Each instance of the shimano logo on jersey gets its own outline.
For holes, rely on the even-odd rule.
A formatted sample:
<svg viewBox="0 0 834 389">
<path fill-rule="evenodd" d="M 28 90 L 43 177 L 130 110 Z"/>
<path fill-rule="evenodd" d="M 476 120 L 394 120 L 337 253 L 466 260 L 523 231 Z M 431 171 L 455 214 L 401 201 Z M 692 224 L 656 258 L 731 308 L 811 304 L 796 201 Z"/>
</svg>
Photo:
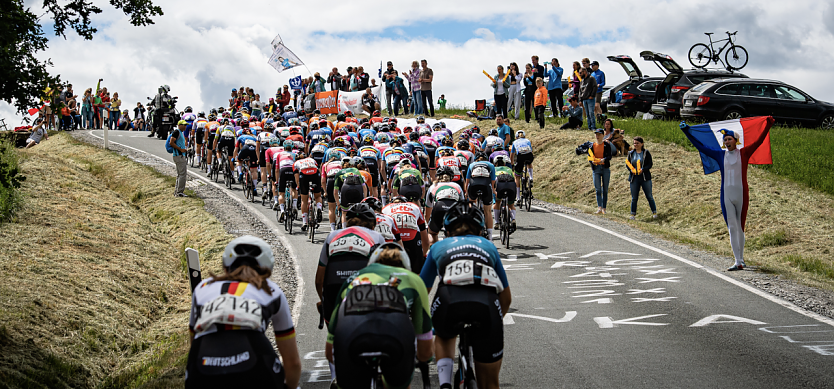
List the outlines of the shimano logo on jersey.
<svg viewBox="0 0 834 389">
<path fill-rule="evenodd" d="M 449 259 L 450 261 L 455 259 L 458 258 L 464 257 L 469 259 L 474 257 L 475 258 L 482 260 L 487 263 L 489 262 L 487 257 L 474 253 L 467 252 L 465 253 L 459 253 L 452 255 Z"/>
<path fill-rule="evenodd" d="M 236 365 L 250 359 L 249 352 L 243 352 L 243 353 L 236 355 L 228 357 L 203 357 L 203 366 L 226 367 Z"/>
<path fill-rule="evenodd" d="M 346 276 L 351 276 L 357 273 L 358 273 L 358 271 L 350 270 L 348 271 L 336 271 L 336 275 L 341 277 Z"/>
</svg>

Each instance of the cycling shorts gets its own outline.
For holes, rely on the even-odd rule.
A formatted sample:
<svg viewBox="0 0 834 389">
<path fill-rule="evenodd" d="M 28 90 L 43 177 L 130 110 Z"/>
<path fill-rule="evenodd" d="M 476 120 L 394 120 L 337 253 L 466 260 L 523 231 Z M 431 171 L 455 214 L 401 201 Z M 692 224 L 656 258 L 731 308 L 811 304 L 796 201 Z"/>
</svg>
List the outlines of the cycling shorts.
<svg viewBox="0 0 834 389">
<path fill-rule="evenodd" d="M 375 311 L 363 314 L 343 314 L 346 305 L 342 303 L 334 335 L 333 351 L 336 362 L 336 375 L 341 388 L 369 388 L 374 374 L 359 355 L 368 352 L 382 352 L 390 356 L 379 365 L 387 388 L 405 388 L 409 386 L 414 375 L 416 350 L 413 326 L 407 314 L 395 312 L 381 312 Z"/>
<path fill-rule="evenodd" d="M 326 199 L 328 203 L 332 203 L 335 204 L 336 200 L 334 194 L 335 177 L 329 177 L 328 179 L 327 177 L 326 188 Z"/>
<path fill-rule="evenodd" d="M 284 387 L 285 372 L 278 357 L 266 335 L 260 331 L 248 330 L 235 330 L 231 331 L 222 331 L 202 336 L 192 342 L 187 361 L 185 388 L 235 387 L 244 382 L 250 387 Z M 230 359 L 239 363 L 229 363 Z"/>
<path fill-rule="evenodd" d="M 500 181 L 496 183 L 496 188 L 497 196 L 499 200 L 506 197 L 509 205 L 513 205 L 516 199 L 517 195 L 516 190 L 517 188 L 514 181 L 508 181 L 504 182 Z"/>
<path fill-rule="evenodd" d="M 372 187 L 378 187 L 380 183 L 379 178 L 378 166 L 377 161 L 369 158 L 370 159 L 365 159 L 366 163 L 367 170 L 372 177 Z"/>
<path fill-rule="evenodd" d="M 262 146 L 260 152 L 258 165 L 259 167 L 264 168 L 267 166 L 267 162 L 265 154 L 266 150 L 266 148 Z"/>
<path fill-rule="evenodd" d="M 340 189 L 340 205 L 343 211 L 348 209 L 351 205 L 356 204 L 362 201 L 365 197 L 363 191 L 364 185 L 360 184 L 344 184 Z"/>
<path fill-rule="evenodd" d="M 328 256 L 328 262 L 325 268 L 324 275 L 322 295 L 322 311 L 325 321 L 329 322 L 336 305 L 341 299 L 339 295 L 342 285 L 349 279 L 351 275 L 367 266 L 368 258 L 357 253 L 345 254 L 332 257 Z"/>
<path fill-rule="evenodd" d="M 479 190 L 482 192 L 481 196 L 481 200 L 484 205 L 489 205 L 493 203 L 493 194 L 491 185 L 489 183 L 483 184 L 476 182 L 474 182 L 469 185 L 468 190 L 468 195 L 471 200 L 477 200 L 477 193 Z"/>
<path fill-rule="evenodd" d="M 209 150 L 214 150 L 214 146 L 213 146 L 215 138 L 215 134 L 210 132 L 209 131 L 208 138 L 208 142 L 206 148 Z"/>
<path fill-rule="evenodd" d="M 534 159 L 534 155 L 531 153 L 526 154 L 520 154 L 515 156 L 514 172 L 519 176 L 523 174 L 523 170 L 525 165 L 531 165 Z"/>
<path fill-rule="evenodd" d="M 444 199 L 438 201 L 435 203 L 431 213 L 428 228 L 431 233 L 439 233 L 443 228 L 444 219 L 448 210 L 452 208 L 456 203 L 456 201 L 449 199 Z"/>
<path fill-rule="evenodd" d="M 469 342 L 472 347 L 474 360 L 483 363 L 492 363 L 501 360 L 503 356 L 503 319 L 497 295 L 493 289 L 480 286 L 459 286 L 440 284 L 431 307 L 432 322 L 435 330 L 435 335 L 443 339 L 452 339 L 459 335 L 461 331 L 457 329 L 462 324 L 477 324 L 470 334 Z"/>
<path fill-rule="evenodd" d="M 248 165 L 251 169 L 257 166 L 257 152 L 254 146 L 245 146 L 239 150 L 237 157 L 237 161 L 241 162 L 247 160 L 249 161 Z"/>
<path fill-rule="evenodd" d="M 421 236 L 418 232 L 418 235 L 413 239 L 409 241 L 403 241 L 403 247 L 408 255 L 411 266 L 413 272 L 419 274 L 425 262 L 425 257 L 423 253 Z"/>
<path fill-rule="evenodd" d="M 321 178 L 319 174 L 309 175 L 299 174 L 299 187 L 298 189 L 300 194 L 305 196 L 309 195 L 310 189 L 311 189 L 310 185 L 312 182 L 312 190 L 313 194 L 317 194 L 321 193 Z"/>
<path fill-rule="evenodd" d="M 296 183 L 294 173 L 292 167 L 285 167 L 279 169 L 278 178 L 278 193 L 284 193 L 288 185 L 290 189 L 296 189 Z"/>
<path fill-rule="evenodd" d="M 196 144 L 203 144 L 204 139 L 205 135 L 205 130 L 203 130 L 199 129 L 195 131 L 195 136 Z"/>
<path fill-rule="evenodd" d="M 398 194 L 405 197 L 411 201 L 418 202 L 422 197 L 422 187 L 417 184 L 413 184 L 409 185 L 403 185 L 398 188 Z"/>
<path fill-rule="evenodd" d="M 221 152 L 225 149 L 227 156 L 233 156 L 235 146 L 235 142 L 234 138 L 228 137 L 221 137 L 218 143 L 218 151 Z"/>
</svg>

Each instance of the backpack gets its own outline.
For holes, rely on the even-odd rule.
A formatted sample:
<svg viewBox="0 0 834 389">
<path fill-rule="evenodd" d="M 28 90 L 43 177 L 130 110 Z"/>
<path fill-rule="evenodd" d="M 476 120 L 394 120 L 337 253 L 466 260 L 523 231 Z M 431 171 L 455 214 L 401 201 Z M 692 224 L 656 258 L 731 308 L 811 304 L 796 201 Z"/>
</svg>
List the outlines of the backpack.
<svg viewBox="0 0 834 389">
<path fill-rule="evenodd" d="M 169 154 L 173 154 L 174 150 L 174 149 L 171 144 L 171 137 L 173 133 L 173 132 L 170 134 L 169 134 L 167 139 L 165 143 L 165 146 L 166 150 Z"/>
</svg>

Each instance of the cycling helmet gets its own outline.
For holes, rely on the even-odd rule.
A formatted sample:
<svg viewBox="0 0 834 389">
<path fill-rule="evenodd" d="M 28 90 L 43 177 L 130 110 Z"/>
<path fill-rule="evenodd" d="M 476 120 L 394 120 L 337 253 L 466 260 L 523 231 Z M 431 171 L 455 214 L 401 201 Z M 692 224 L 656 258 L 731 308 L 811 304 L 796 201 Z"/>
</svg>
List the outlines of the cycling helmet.
<svg viewBox="0 0 834 389">
<path fill-rule="evenodd" d="M 215 114 L 211 114 L 208 116 L 208 120 L 211 121 L 215 121 L 217 120 L 217 116 Z"/>
<path fill-rule="evenodd" d="M 436 171 L 436 177 L 439 177 L 438 178 L 443 175 L 448 175 L 450 179 L 454 177 L 454 173 L 451 167 L 445 166 L 440 166 Z"/>
<path fill-rule="evenodd" d="M 491 129 L 488 134 L 490 136 L 498 136 L 498 130 L 496 129 Z"/>
<path fill-rule="evenodd" d="M 525 132 L 522 130 L 518 130 L 516 133 L 516 137 L 518 138 L 522 138 L 526 136 Z"/>
<path fill-rule="evenodd" d="M 243 117 L 241 112 L 236 112 L 238 113 L 235 113 L 234 117 L 235 119 L 239 119 Z"/>
<path fill-rule="evenodd" d="M 390 140 L 390 138 L 388 134 L 384 133 L 379 133 L 381 134 L 377 134 L 377 140 L 382 143 L 388 143 Z"/>
<path fill-rule="evenodd" d="M 219 111 L 215 108 L 211 108 L 209 112 L 211 114 L 212 114 L 216 115 L 218 112 Z"/>
<path fill-rule="evenodd" d="M 383 207 L 382 201 L 375 197 L 367 197 L 360 202 L 369 205 L 375 212 L 379 212 Z"/>
<path fill-rule="evenodd" d="M 476 227 L 480 230 L 485 229 L 485 220 L 483 212 L 479 208 L 470 206 L 468 202 L 458 202 L 448 210 L 443 222 L 446 231 L 449 231 L 451 226 L 463 223 L 468 223 Z"/>
<path fill-rule="evenodd" d="M 421 128 L 419 132 L 419 135 L 422 136 L 430 136 L 431 134 L 431 130 L 427 128 Z"/>
<path fill-rule="evenodd" d="M 452 156 L 453 154 L 453 150 L 446 148 L 439 150 L 439 152 L 438 152 L 440 156 Z"/>
<path fill-rule="evenodd" d="M 262 239 L 250 235 L 246 235 L 233 239 L 226 247 L 223 254 L 223 266 L 228 268 L 237 267 L 235 265 L 238 260 L 254 260 L 258 266 L 271 270 L 273 269 L 275 260 L 271 247 Z M 238 263 L 239 266 L 244 263 Z"/>
<path fill-rule="evenodd" d="M 401 145 L 401 142 L 399 138 L 397 137 L 392 137 L 390 141 L 390 143 L 392 146 L 393 147 L 397 147 Z"/>
<path fill-rule="evenodd" d="M 329 127 L 328 125 L 328 121 L 325 119 L 320 119 L 318 123 L 320 128 L 325 128 Z"/>
<path fill-rule="evenodd" d="M 371 127 L 370 123 L 366 121 L 360 124 L 360 128 L 363 129 L 370 129 Z M 363 120 L 365 120 L 364 118 Z"/>
<path fill-rule="evenodd" d="M 405 127 L 404 127 L 402 132 L 405 134 L 411 134 L 409 133 L 413 132 L 413 128 L 411 126 L 407 126 Z"/>
<path fill-rule="evenodd" d="M 293 111 L 293 107 L 291 105 L 287 105 L 284 107 L 284 111 L 287 112 Z"/>
<path fill-rule="evenodd" d="M 345 114 L 345 117 L 352 117 L 354 116 L 352 112 L 353 111 L 347 110 L 346 110 L 344 114 Z"/>
<path fill-rule="evenodd" d="M 374 110 L 376 111 L 373 111 L 372 115 L 373 117 L 377 117 L 381 116 L 381 112 L 378 110 Z"/>
<path fill-rule="evenodd" d="M 467 138 L 471 138 L 472 134 L 472 130 L 468 129 L 467 129 L 462 132 L 462 136 L 465 136 Z"/>
<path fill-rule="evenodd" d="M 415 132 L 410 132 L 408 136 L 409 136 L 409 140 L 413 141 L 417 141 L 419 138 L 419 134 Z"/>
<path fill-rule="evenodd" d="M 269 122 L 266 122 L 264 126 L 264 130 L 267 131 L 271 132 L 274 131 L 275 128 L 273 124 Z"/>
<path fill-rule="evenodd" d="M 342 138 L 335 138 L 333 141 L 333 147 L 344 147 L 345 145 L 345 140 Z"/>
<path fill-rule="evenodd" d="M 352 157 L 344 156 L 346 157 L 342 157 L 341 162 L 342 165 L 346 165 L 350 167 L 354 167 L 354 162 Z"/>
<path fill-rule="evenodd" d="M 382 132 L 390 132 L 390 126 L 384 123 L 379 126 L 379 131 Z"/>
<path fill-rule="evenodd" d="M 269 146 L 272 147 L 277 147 L 281 144 L 280 139 L 276 137 L 273 137 L 269 139 Z"/>
<path fill-rule="evenodd" d="M 249 109 L 246 107 L 242 107 L 241 110 L 243 112 L 249 113 Z"/>
<path fill-rule="evenodd" d="M 227 125 L 228 125 L 230 121 L 229 122 L 229 118 L 223 118 L 222 124 Z"/>
<path fill-rule="evenodd" d="M 372 221 L 375 223 L 376 219 L 376 215 L 372 208 L 367 204 L 362 203 L 358 203 L 351 206 L 346 212 L 346 218 L 349 219 L 356 217 L 368 221 Z"/>
<path fill-rule="evenodd" d="M 401 158 L 399 162 L 399 166 L 400 165 L 407 168 L 413 167 L 410 159 L 406 158 L 405 155 L 407 154 L 401 154 Z"/>
<path fill-rule="evenodd" d="M 443 129 L 447 128 L 445 122 L 441 121 L 439 121 L 438 124 L 440 124 L 441 128 L 445 128 Z"/>
<path fill-rule="evenodd" d="M 283 143 L 283 148 L 286 150 L 291 150 L 294 145 L 294 142 L 289 140 L 285 140 Z"/>
<path fill-rule="evenodd" d="M 480 159 L 487 160 L 488 160 L 488 157 L 485 153 L 481 152 L 480 152 L 475 155 L 476 160 L 482 160 Z"/>
<path fill-rule="evenodd" d="M 402 203 L 409 202 L 408 198 L 404 197 L 406 196 L 397 196 L 392 199 L 392 203 Z"/>
<path fill-rule="evenodd" d="M 205 118 L 206 116 L 206 115 L 205 111 L 200 111 L 197 116 L 200 117 Z"/>
<path fill-rule="evenodd" d="M 368 134 L 363 139 L 363 144 L 366 145 L 373 145 L 374 142 L 373 137 L 372 135 Z"/>
<path fill-rule="evenodd" d="M 343 113 L 339 113 L 337 116 L 337 121 L 342 122 L 346 120 L 346 115 Z"/>
<path fill-rule="evenodd" d="M 300 127 L 296 126 L 292 126 L 289 131 L 291 135 L 299 134 L 300 132 Z"/>
<path fill-rule="evenodd" d="M 434 123 L 432 126 L 432 129 L 440 129 L 441 127 L 439 123 L 438 121 L 438 123 Z"/>
<path fill-rule="evenodd" d="M 472 132 L 476 133 L 480 133 L 480 128 L 477 126 L 473 126 L 471 130 Z"/>
<path fill-rule="evenodd" d="M 418 124 L 422 124 L 425 123 L 425 117 L 421 115 L 419 116 L 418 116 L 416 120 Z"/>
<path fill-rule="evenodd" d="M 372 264 L 377 262 L 381 254 L 386 250 L 391 249 L 395 249 L 399 252 L 401 261 L 404 268 L 410 271 L 411 267 L 410 260 L 408 254 L 404 248 L 400 245 L 396 243 L 392 242 L 387 242 L 377 247 L 371 255 L 368 264 Z"/>
<path fill-rule="evenodd" d="M 469 148 L 469 142 L 465 140 L 460 140 L 457 144 L 457 149 L 460 150 L 468 150 Z"/>
<path fill-rule="evenodd" d="M 352 158 L 352 165 L 358 167 L 363 167 L 365 166 L 365 162 L 364 159 L 358 156 L 356 156 Z"/>
<path fill-rule="evenodd" d="M 309 127 L 311 130 L 315 130 L 319 129 L 319 123 L 314 121 L 312 122 L 310 122 Z"/>
<path fill-rule="evenodd" d="M 503 145 L 501 143 L 497 143 L 492 147 L 493 151 L 503 151 L 504 149 Z"/>
</svg>

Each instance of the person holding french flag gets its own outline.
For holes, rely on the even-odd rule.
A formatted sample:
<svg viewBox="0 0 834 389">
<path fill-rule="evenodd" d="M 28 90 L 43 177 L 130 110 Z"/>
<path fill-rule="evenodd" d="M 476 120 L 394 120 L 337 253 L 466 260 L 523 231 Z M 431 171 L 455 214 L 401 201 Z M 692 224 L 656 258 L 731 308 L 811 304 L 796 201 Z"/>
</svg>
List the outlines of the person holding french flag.
<svg viewBox="0 0 834 389">
<path fill-rule="evenodd" d="M 698 125 L 691 127 L 684 122 L 680 122 L 680 128 L 700 154 L 705 174 L 721 170 L 721 191 L 720 198 L 722 212 L 729 231 L 731 247 L 735 258 L 735 264 L 728 271 L 744 270 L 743 250 L 745 241 L 744 232 L 749 200 L 747 173 L 748 164 L 772 164 L 772 160 L 769 136 L 769 130 L 774 122 L 773 117 L 753 117 Z"/>
</svg>

